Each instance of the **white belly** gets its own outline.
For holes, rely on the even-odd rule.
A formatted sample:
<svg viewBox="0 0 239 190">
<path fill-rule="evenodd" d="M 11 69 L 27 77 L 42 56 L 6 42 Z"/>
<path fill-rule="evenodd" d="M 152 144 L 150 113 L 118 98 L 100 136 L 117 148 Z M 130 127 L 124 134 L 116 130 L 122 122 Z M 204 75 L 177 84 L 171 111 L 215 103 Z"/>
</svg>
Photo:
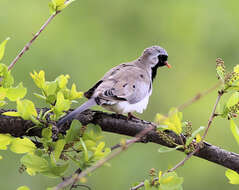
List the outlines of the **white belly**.
<svg viewBox="0 0 239 190">
<path fill-rule="evenodd" d="M 122 101 L 112 105 L 102 106 L 108 110 L 115 112 L 119 114 L 124 114 L 134 112 L 142 113 L 147 107 L 147 106 L 151 92 L 150 94 L 140 101 L 134 104 L 130 104 L 126 101 Z"/>
</svg>

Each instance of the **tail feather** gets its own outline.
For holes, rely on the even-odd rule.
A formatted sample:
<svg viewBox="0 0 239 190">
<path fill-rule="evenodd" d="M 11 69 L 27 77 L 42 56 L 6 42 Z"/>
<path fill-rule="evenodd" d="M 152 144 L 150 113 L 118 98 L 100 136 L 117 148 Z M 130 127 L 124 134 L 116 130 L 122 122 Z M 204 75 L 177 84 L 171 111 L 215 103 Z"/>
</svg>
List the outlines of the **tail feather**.
<svg viewBox="0 0 239 190">
<path fill-rule="evenodd" d="M 94 98 L 92 98 L 90 99 L 84 103 L 79 107 L 77 108 L 73 111 L 61 119 L 57 122 L 57 126 L 61 126 L 62 125 L 68 121 L 72 120 L 75 117 L 79 114 L 86 110 L 95 105 L 97 105 L 97 104 Z"/>
</svg>

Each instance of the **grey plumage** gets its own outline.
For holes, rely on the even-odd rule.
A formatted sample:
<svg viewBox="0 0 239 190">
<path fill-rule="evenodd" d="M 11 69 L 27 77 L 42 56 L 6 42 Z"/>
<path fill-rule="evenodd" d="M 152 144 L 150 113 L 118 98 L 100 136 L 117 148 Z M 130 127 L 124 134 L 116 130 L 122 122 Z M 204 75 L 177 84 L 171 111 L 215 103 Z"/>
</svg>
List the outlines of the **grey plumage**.
<svg viewBox="0 0 239 190">
<path fill-rule="evenodd" d="M 72 120 L 74 118 L 79 114 L 84 111 L 95 105 L 97 105 L 96 101 L 94 100 L 96 99 L 90 99 L 84 103 L 79 107 L 70 113 L 65 117 L 64 117 L 58 121 L 57 125 L 60 126 L 67 122 L 68 121 Z"/>
<path fill-rule="evenodd" d="M 122 114 L 123 113 L 130 113 L 135 111 L 141 113 L 146 109 L 148 102 L 149 97 L 152 92 L 152 83 L 157 73 L 157 68 L 165 65 L 169 67 L 169 65 L 167 62 L 168 55 L 166 51 L 159 46 L 151 46 L 153 47 L 146 48 L 143 53 L 139 58 L 134 61 L 128 63 L 124 63 L 117 66 L 113 68 L 105 74 L 101 80 L 99 81 L 90 89 L 84 94 L 89 100 L 78 108 L 63 118 L 58 122 L 58 126 L 64 124 L 66 121 L 71 120 L 77 115 L 94 105 L 98 104 L 111 111 Z"/>
</svg>

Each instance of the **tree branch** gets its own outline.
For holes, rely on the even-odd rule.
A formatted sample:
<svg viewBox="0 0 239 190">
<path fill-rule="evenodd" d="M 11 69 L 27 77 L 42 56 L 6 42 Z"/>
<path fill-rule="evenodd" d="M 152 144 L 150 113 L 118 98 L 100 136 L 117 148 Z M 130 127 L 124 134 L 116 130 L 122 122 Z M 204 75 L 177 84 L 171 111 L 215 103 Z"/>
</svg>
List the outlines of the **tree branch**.
<svg viewBox="0 0 239 190">
<path fill-rule="evenodd" d="M 80 173 L 76 173 L 78 174 L 72 176 L 70 179 L 66 180 L 59 184 L 53 189 L 55 190 L 59 190 L 71 184 L 74 184 L 82 178 L 104 165 L 107 162 L 112 159 L 125 150 L 131 145 L 138 141 L 150 131 L 154 129 L 156 127 L 151 125 L 147 128 L 146 128 L 138 134 L 133 138 L 132 139 L 127 141 L 125 145 L 120 145 L 120 149 L 118 149 L 110 154 L 110 155 L 98 161 L 93 165 L 90 167 L 89 167 Z"/>
<path fill-rule="evenodd" d="M 194 97 L 190 99 L 186 102 L 182 104 L 177 107 L 180 111 L 184 109 L 192 104 L 196 102 L 205 96 L 217 89 L 218 89 L 218 87 L 222 85 L 222 81 L 220 81 L 213 86 L 209 88 L 202 92 L 198 92 Z"/>
<path fill-rule="evenodd" d="M 218 91 L 218 96 L 214 105 L 212 112 L 208 121 L 208 123 L 207 127 L 204 132 L 204 133 L 200 142 L 196 144 L 196 147 L 194 151 L 193 151 L 189 154 L 181 161 L 178 163 L 173 167 L 166 171 L 163 175 L 166 173 L 172 172 L 174 171 L 181 166 L 188 160 L 198 151 L 199 151 L 201 144 L 203 145 L 203 141 L 205 138 L 211 125 L 213 120 L 215 116 L 216 109 L 221 98 L 224 92 L 225 91 Z M 136 190 L 144 186 L 144 182 L 142 182 L 136 186 L 131 188 L 131 190 Z M 157 181 L 159 179 L 158 177 L 153 180 L 153 181 Z"/>
<path fill-rule="evenodd" d="M 120 115 L 104 113 L 105 112 L 87 110 L 79 115 L 77 118 L 83 125 L 92 124 L 99 125 L 103 131 L 130 136 L 134 137 L 146 128 L 153 124 L 147 121 L 137 120 L 127 120 L 127 117 Z M 233 153 L 210 144 L 206 142 L 203 142 L 203 146 L 193 155 L 201 158 L 220 165 L 233 170 L 239 173 L 239 154 Z M 41 136 L 41 128 L 31 128 L 35 125 L 30 121 L 26 121 L 18 117 L 12 117 L 1 115 L 1 113 L 11 110 L 0 110 L 0 133 L 8 133 L 12 135 L 18 137 L 26 135 L 27 136 Z M 150 131 L 144 138 L 144 142 L 150 142 L 158 144 L 169 147 L 175 147 L 164 140 L 160 134 L 155 131 Z M 174 138 L 176 143 L 180 144 L 180 139 L 177 135 L 172 132 L 169 132 L 169 135 Z M 66 123 L 61 129 L 60 127 L 60 132 L 65 133 L 69 127 L 71 123 Z M 44 113 L 48 109 L 43 109 Z"/>
</svg>

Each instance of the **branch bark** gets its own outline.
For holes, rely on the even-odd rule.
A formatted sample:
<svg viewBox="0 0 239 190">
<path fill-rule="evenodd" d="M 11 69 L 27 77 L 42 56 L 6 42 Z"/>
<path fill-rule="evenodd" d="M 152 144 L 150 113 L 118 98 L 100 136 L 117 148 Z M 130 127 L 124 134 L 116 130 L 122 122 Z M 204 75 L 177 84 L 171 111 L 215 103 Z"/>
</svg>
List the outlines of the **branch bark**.
<svg viewBox="0 0 239 190">
<path fill-rule="evenodd" d="M 77 119 L 84 125 L 91 124 L 99 125 L 103 131 L 124 135 L 130 136 L 134 137 L 150 125 L 153 123 L 147 121 L 139 120 L 127 120 L 127 117 L 120 115 L 106 113 L 98 111 L 88 110 L 78 115 Z M 206 142 L 203 142 L 203 147 L 193 155 L 201 158 L 220 165 L 233 170 L 239 173 L 239 154 L 233 153 L 218 147 L 210 144 Z M 2 115 L 1 113 L 11 110 L 0 110 L 0 133 L 4 134 L 8 133 L 15 137 L 28 136 L 41 136 L 41 128 L 33 128 L 34 124 L 30 121 L 26 121 L 18 117 L 11 117 Z M 166 141 L 155 131 L 151 131 L 144 137 L 143 142 L 150 142 L 158 144 L 169 147 L 174 147 Z M 69 122 L 59 129 L 61 133 L 65 133 L 70 126 L 70 122 Z M 180 139 L 177 135 L 170 131 L 169 135 L 174 138 L 176 142 L 181 143 Z M 44 113 L 48 109 L 43 109 Z"/>
</svg>

